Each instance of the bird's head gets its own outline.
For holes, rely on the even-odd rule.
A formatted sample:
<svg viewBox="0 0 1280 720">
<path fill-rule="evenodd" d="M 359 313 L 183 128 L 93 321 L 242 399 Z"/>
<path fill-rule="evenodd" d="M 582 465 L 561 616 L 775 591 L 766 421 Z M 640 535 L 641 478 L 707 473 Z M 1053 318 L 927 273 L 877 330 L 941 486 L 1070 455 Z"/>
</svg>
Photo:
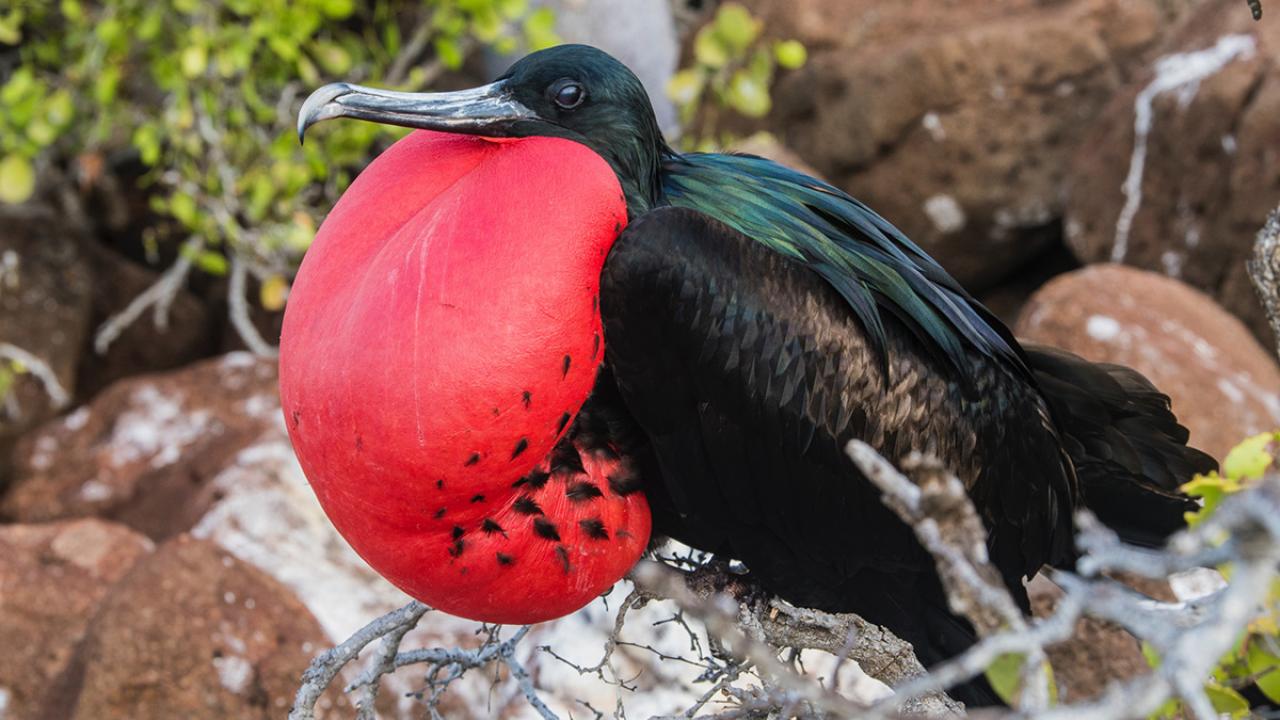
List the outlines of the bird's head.
<svg viewBox="0 0 1280 720">
<path fill-rule="evenodd" d="M 347 117 L 406 127 L 499 138 L 560 137 L 583 144 L 608 161 L 623 188 L 632 216 L 646 210 L 655 204 L 659 190 L 659 170 L 662 154 L 667 151 L 648 96 L 640 80 L 627 67 L 603 51 L 584 45 L 563 45 L 530 54 L 513 65 L 504 75 L 488 85 L 462 91 L 431 93 L 404 93 L 344 83 L 329 84 L 314 92 L 305 103 L 297 120 L 300 139 L 310 125 L 332 118 Z"/>
</svg>

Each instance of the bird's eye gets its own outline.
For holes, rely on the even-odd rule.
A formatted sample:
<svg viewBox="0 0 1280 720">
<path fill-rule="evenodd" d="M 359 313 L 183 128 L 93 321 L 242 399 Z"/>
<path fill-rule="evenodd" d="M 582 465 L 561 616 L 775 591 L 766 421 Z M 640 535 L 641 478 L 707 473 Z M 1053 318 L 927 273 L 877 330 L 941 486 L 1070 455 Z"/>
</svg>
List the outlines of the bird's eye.
<svg viewBox="0 0 1280 720">
<path fill-rule="evenodd" d="M 577 108 L 585 99 L 586 93 L 584 89 L 580 84 L 572 82 L 568 82 L 561 85 L 553 91 L 554 102 L 561 108 L 567 110 Z"/>
</svg>

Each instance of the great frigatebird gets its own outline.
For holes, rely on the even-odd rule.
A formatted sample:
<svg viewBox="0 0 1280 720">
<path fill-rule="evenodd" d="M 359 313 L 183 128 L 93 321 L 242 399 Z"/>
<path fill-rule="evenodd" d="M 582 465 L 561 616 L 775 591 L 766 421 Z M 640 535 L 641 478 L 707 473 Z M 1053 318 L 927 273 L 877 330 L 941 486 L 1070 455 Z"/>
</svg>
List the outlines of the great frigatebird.
<svg viewBox="0 0 1280 720">
<path fill-rule="evenodd" d="M 915 449 L 936 455 L 964 481 L 989 530 L 990 556 L 1025 609 L 1024 577 L 1073 561 L 1073 510 L 1087 505 L 1129 541 L 1155 545 L 1180 526 L 1191 503 L 1176 488 L 1215 461 L 1190 447 L 1164 396 L 1133 370 L 1022 343 L 914 243 L 871 209 L 829 184 L 756 156 L 675 152 L 663 141 L 643 86 L 624 65 L 590 46 L 562 46 L 528 55 L 492 84 L 461 92 L 408 94 L 337 83 L 316 91 L 301 108 L 299 134 L 321 119 L 351 117 L 419 129 L 378 158 L 334 207 L 300 269 L 288 304 L 281 346 L 281 395 L 290 433 L 306 473 L 334 524 L 372 566 L 411 594 L 452 613 L 492 622 L 536 622 L 572 612 L 617 581 L 639 557 L 653 531 L 744 563 L 764 588 L 801 606 L 859 613 L 910 641 L 926 664 L 954 655 L 973 641 L 971 629 L 951 615 L 928 555 L 841 451 L 850 438 L 862 439 L 893 460 Z M 986 688 L 961 689 L 968 702 L 990 702 Z"/>
</svg>

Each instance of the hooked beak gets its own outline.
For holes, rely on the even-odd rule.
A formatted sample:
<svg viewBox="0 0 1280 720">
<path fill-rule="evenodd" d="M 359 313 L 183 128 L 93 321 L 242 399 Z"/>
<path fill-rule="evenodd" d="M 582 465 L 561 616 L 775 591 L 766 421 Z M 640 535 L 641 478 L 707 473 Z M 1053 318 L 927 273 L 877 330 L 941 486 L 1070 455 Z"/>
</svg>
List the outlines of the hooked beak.
<svg viewBox="0 0 1280 720">
<path fill-rule="evenodd" d="M 537 119 L 535 113 L 511 97 L 504 81 L 500 81 L 463 91 L 432 93 L 410 93 L 379 89 L 344 83 L 329 84 L 313 92 L 304 103 L 299 113 L 297 129 L 300 143 L 310 125 L 333 118 L 347 117 L 406 127 L 493 136 L 508 135 L 512 126 L 521 121 Z"/>
</svg>

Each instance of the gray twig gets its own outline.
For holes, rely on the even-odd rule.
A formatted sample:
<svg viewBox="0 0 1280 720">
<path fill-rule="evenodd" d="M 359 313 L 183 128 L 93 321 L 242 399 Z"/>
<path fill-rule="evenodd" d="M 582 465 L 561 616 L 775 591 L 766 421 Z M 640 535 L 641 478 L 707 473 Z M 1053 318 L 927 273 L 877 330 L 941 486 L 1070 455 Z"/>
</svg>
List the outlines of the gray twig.
<svg viewBox="0 0 1280 720">
<path fill-rule="evenodd" d="M 430 608 L 415 601 L 403 607 L 376 619 L 368 624 L 342 643 L 318 655 L 303 674 L 288 720 L 314 720 L 315 704 L 337 675 L 346 665 L 356 658 L 365 647 L 375 640 L 399 633 L 399 638 L 417 623 Z M 384 664 L 380 658 L 375 665 L 381 669 Z"/>
<path fill-rule="evenodd" d="M 54 409 L 58 410 L 66 406 L 70 401 L 70 396 L 62 385 L 53 369 L 42 359 L 22 348 L 6 342 L 0 342 L 0 358 L 7 358 L 20 364 L 40 381 L 49 400 Z"/>
<path fill-rule="evenodd" d="M 94 351 L 100 355 L 105 354 L 113 342 L 149 308 L 154 308 L 153 320 L 156 327 L 162 331 L 167 330 L 169 313 L 172 304 L 183 287 L 193 265 L 193 258 L 200 253 L 204 246 L 204 240 L 197 235 L 187 239 L 181 247 L 177 258 L 171 266 L 165 270 L 153 284 L 131 300 L 124 309 L 110 317 L 99 326 L 94 339 Z"/>
<path fill-rule="evenodd" d="M 855 440 L 848 444 L 846 452 L 866 477 L 881 490 L 884 503 L 912 528 L 921 544 L 933 557 L 952 611 L 969 619 L 980 637 L 988 637 L 1002 632 L 1027 633 L 1027 621 L 988 556 L 986 530 L 962 483 L 935 459 L 914 452 L 903 461 L 903 467 L 913 476 L 909 480 L 866 443 Z M 1032 646 L 1027 649 L 1021 673 L 1020 709 L 1036 713 L 1048 706 L 1049 699 L 1047 659 L 1043 646 Z"/>
</svg>

